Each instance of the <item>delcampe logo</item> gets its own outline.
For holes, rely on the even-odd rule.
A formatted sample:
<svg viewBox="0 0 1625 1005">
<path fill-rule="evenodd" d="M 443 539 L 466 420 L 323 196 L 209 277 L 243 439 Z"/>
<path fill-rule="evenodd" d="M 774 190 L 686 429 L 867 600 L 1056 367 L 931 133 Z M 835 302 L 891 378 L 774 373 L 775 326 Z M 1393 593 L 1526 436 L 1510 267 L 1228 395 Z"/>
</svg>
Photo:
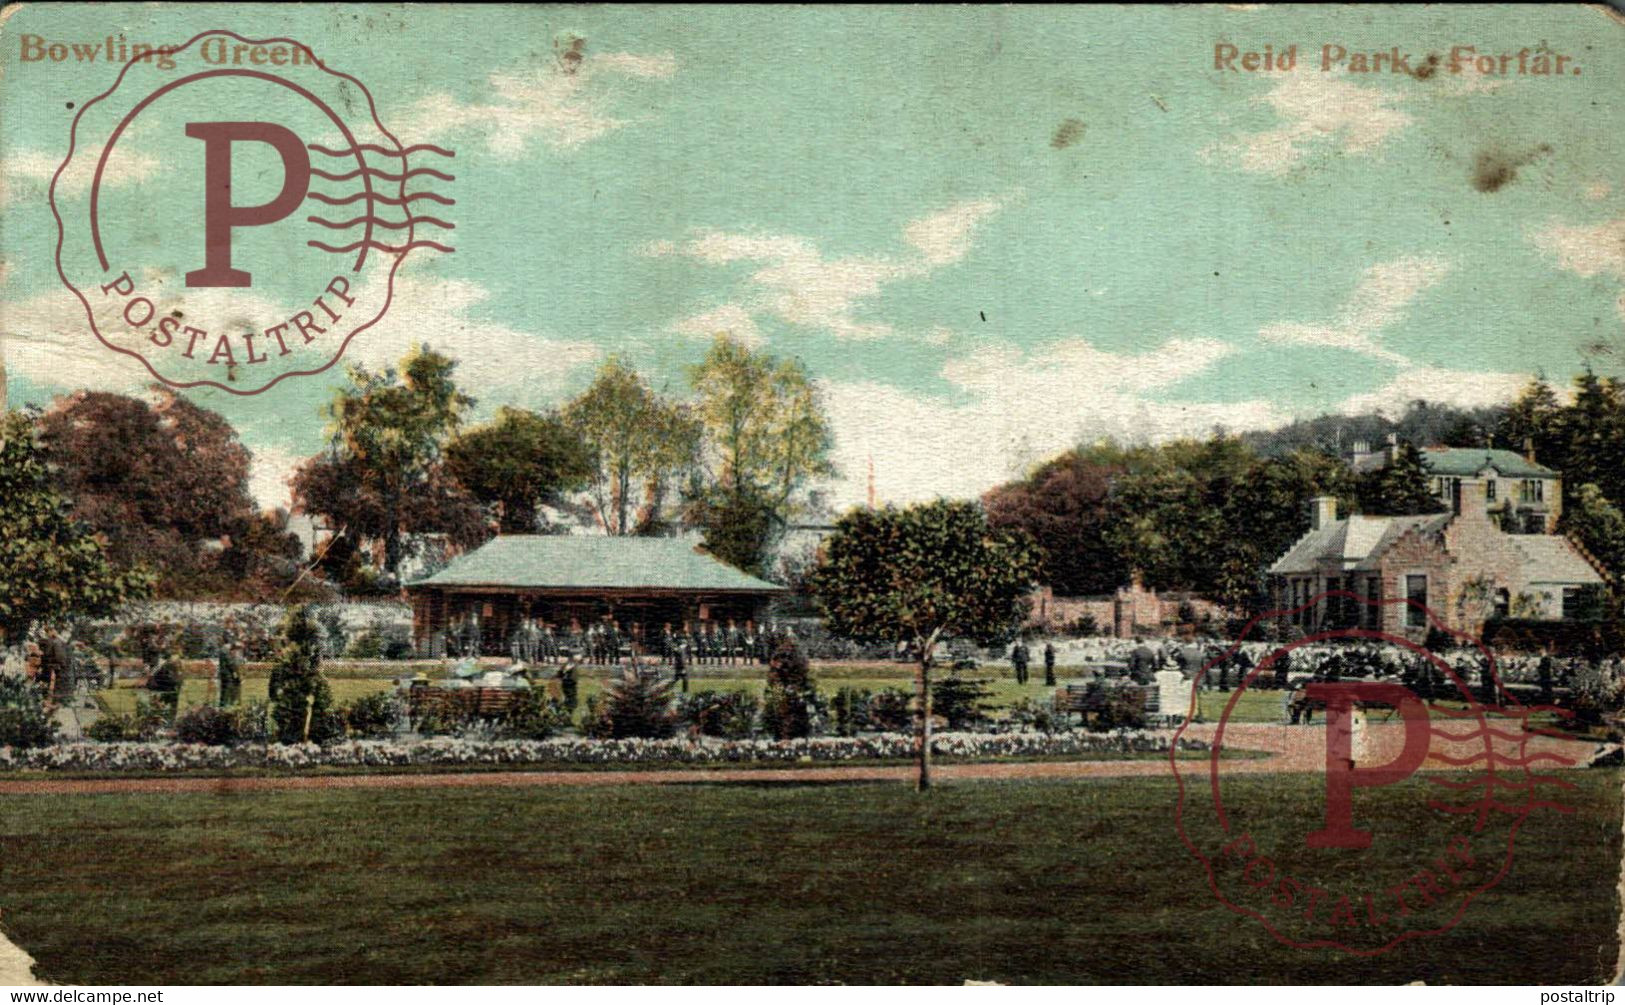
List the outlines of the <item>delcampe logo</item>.
<svg viewBox="0 0 1625 1005">
<path fill-rule="evenodd" d="M 125 64 L 110 87 L 76 110 L 67 155 L 52 181 L 50 199 L 60 232 L 56 256 L 59 275 L 84 305 L 91 331 L 107 348 L 140 359 L 154 377 L 176 387 L 212 386 L 237 394 L 259 394 L 287 377 L 320 373 L 335 365 L 352 339 L 377 323 L 390 307 L 396 270 L 412 251 L 451 252 L 451 150 L 427 144 L 404 146 L 380 121 L 372 95 L 358 78 L 331 68 L 307 46 L 287 38 L 253 40 L 228 31 L 208 31 L 178 47 L 161 49 Z"/>
</svg>

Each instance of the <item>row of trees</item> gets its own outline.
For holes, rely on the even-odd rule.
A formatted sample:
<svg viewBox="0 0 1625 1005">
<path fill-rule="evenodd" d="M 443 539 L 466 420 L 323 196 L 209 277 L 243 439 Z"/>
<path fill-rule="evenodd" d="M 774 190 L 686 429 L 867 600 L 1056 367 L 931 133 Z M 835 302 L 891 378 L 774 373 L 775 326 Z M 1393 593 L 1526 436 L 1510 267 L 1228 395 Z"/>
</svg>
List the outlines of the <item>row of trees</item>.
<svg viewBox="0 0 1625 1005">
<path fill-rule="evenodd" d="M 1196 591 L 1241 609 L 1260 601 L 1261 571 L 1308 529 L 1307 499 L 1319 495 L 1336 496 L 1341 511 L 1390 516 L 1441 511 L 1416 444 L 1403 441 L 1394 463 L 1357 475 L 1340 455 L 1357 440 L 1379 442 L 1391 430 L 1409 430 L 1443 445 L 1522 449 L 1530 442 L 1541 462 L 1564 473 L 1564 518 L 1561 526 L 1613 570 L 1625 567 L 1625 394 L 1618 381 L 1586 373 L 1576 378 L 1573 404 L 1563 405 L 1548 381 L 1536 380 L 1509 407 L 1463 411 L 1417 402 L 1397 423 L 1370 416 L 1297 423 L 1274 432 L 1235 437 L 1217 433 L 1205 441 L 1183 440 L 1156 446 L 1125 447 L 1109 442 L 1074 449 L 1043 464 L 1025 478 L 994 489 L 983 498 L 994 526 L 1027 531 L 1038 544 L 1046 580 L 1063 594 L 1110 592 L 1138 571 L 1155 588 Z M 1345 436 L 1340 421 L 1355 431 Z"/>
<path fill-rule="evenodd" d="M 293 484 L 296 507 L 321 518 L 337 533 L 322 560 L 332 577 L 354 586 L 376 575 L 393 582 L 414 541 L 439 534 L 466 548 L 496 529 L 511 533 L 560 531 L 581 523 L 612 535 L 660 534 L 679 526 L 698 528 L 713 554 L 749 572 L 765 573 L 777 537 L 798 514 L 818 505 L 814 483 L 833 474 L 830 428 L 804 365 L 751 349 L 720 334 L 705 358 L 689 370 L 694 396 L 687 399 L 657 391 L 622 357 L 606 361 L 587 390 L 557 410 L 542 412 L 503 406 L 488 423 L 468 424 L 474 400 L 455 385 L 455 361 L 426 347 L 414 350 L 396 367 L 375 373 L 356 366 L 328 408 L 330 446 L 297 469 Z"/>
</svg>

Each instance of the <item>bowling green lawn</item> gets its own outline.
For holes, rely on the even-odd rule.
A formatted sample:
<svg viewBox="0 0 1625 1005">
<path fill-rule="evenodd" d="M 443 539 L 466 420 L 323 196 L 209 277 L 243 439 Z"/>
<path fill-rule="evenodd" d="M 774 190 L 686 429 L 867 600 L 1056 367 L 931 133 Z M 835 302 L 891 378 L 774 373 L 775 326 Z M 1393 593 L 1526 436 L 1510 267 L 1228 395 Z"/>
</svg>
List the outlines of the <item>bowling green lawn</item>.
<svg viewBox="0 0 1625 1005">
<path fill-rule="evenodd" d="M 1174 781 L 1163 777 L 945 783 L 924 796 L 896 783 L 540 787 L 8 796 L 0 824 L 0 929 L 37 959 L 42 979 L 75 984 L 263 983 L 842 982 L 1408 983 L 1594 983 L 1613 972 L 1619 900 L 1621 771 L 1572 771 L 1571 814 L 1535 812 L 1520 829 L 1515 862 L 1501 883 L 1471 904 L 1458 927 L 1369 958 L 1289 947 L 1215 901 L 1173 827 Z M 1323 809 L 1321 779 L 1307 774 L 1234 778 L 1230 793 L 1265 809 L 1249 824 L 1259 844 L 1312 829 Z M 1377 829 L 1438 793 L 1420 776 L 1365 794 L 1357 813 Z M 1387 866 L 1339 851 L 1374 884 Z"/>
<path fill-rule="evenodd" d="M 813 665 L 814 682 L 827 698 L 844 686 L 878 691 L 886 687 L 913 690 L 912 668 L 905 664 L 870 663 Z M 328 680 L 336 701 L 343 702 L 392 688 L 394 677 L 411 674 L 420 664 L 337 664 L 328 668 Z M 1018 685 L 1008 671 L 986 670 L 964 674 L 969 678 L 985 681 L 991 693 L 986 703 L 996 717 L 1023 698 L 1047 705 L 1055 690 L 1044 686 L 1041 666 L 1025 685 Z M 689 684 L 692 690 L 734 691 L 745 690 L 760 693 L 765 685 L 763 667 L 745 667 L 698 667 Z M 1280 691 L 1250 690 L 1241 694 L 1232 716 L 1235 722 L 1280 722 L 1282 715 Z M 128 713 L 134 709 L 137 698 L 144 693 L 121 680 L 119 686 L 100 693 L 101 703 L 110 711 Z M 180 704 L 182 708 L 212 700 L 212 683 L 200 677 L 189 677 L 184 683 Z M 266 698 L 269 671 L 255 664 L 244 676 L 242 693 L 245 700 Z M 611 675 L 607 670 L 582 670 L 578 690 L 580 702 L 602 688 Z M 1230 695 L 1213 691 L 1202 694 L 1202 709 L 1207 720 L 1217 719 Z M 1056 675 L 1061 684 L 1076 678 L 1071 668 L 1059 667 Z M 428 667 L 425 672 L 434 680 L 444 673 L 439 667 Z M 947 675 L 939 668 L 932 679 Z M 556 693 L 557 685 L 549 681 L 549 688 Z M 550 678 L 553 668 L 544 670 Z"/>
</svg>

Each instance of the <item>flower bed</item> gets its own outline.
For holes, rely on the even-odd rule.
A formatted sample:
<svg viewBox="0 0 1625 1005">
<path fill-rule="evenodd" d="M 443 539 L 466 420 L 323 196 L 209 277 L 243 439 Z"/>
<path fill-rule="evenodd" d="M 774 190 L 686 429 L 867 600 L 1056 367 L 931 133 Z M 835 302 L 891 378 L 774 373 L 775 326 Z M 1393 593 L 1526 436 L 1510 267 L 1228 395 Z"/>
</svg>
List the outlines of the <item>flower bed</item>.
<svg viewBox="0 0 1625 1005">
<path fill-rule="evenodd" d="M 302 769 L 325 767 L 356 767 L 583 764 L 686 764 L 836 762 L 911 758 L 914 744 L 909 734 L 891 733 L 860 737 L 826 737 L 792 740 L 639 739 L 599 740 L 576 738 L 483 741 L 443 738 L 420 740 L 351 740 L 324 747 L 313 744 L 209 746 L 154 742 L 70 743 L 27 749 L 0 748 L 0 770 L 92 772 L 217 770 L 245 768 Z M 1110 733 L 940 733 L 933 738 L 933 751 L 942 757 L 973 758 L 1148 753 L 1168 752 L 1174 740 L 1167 731 L 1124 730 Z M 1206 742 L 1181 738 L 1179 749 L 1206 750 Z"/>
</svg>

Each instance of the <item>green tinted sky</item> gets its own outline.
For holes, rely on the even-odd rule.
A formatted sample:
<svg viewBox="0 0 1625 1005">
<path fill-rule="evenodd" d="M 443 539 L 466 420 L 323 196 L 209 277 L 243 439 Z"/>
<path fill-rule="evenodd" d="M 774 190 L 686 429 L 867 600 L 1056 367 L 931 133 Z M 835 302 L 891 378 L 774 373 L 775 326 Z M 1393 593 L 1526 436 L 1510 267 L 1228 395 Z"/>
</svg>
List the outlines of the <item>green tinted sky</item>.
<svg viewBox="0 0 1625 1005">
<path fill-rule="evenodd" d="M 726 329 L 803 360 L 824 383 L 846 480 L 836 498 L 856 498 L 872 456 L 883 498 L 976 491 L 1081 438 L 1168 435 L 1264 425 L 1304 413 L 1397 406 L 1414 397 L 1471 403 L 1500 399 L 1537 371 L 1565 379 L 1584 363 L 1615 372 L 1625 314 L 1625 56 L 1619 22 L 1592 8 L 815 8 L 185 7 L 43 4 L 16 9 L 0 31 L 0 155 L 5 165 L 1 307 L 11 401 L 40 401 L 73 387 L 138 388 L 145 371 L 95 344 L 51 268 L 55 228 L 43 192 L 65 149 L 70 110 L 111 82 L 107 67 L 21 61 L 21 38 L 179 42 L 205 28 L 294 36 L 367 83 L 401 142 L 435 141 L 457 148 L 456 254 L 413 256 L 389 322 L 354 343 L 352 357 L 382 364 L 419 338 L 454 354 L 482 407 L 553 404 L 584 385 L 602 354 L 615 350 L 676 391 L 713 330 Z M 324 379 L 291 380 L 255 400 L 195 395 L 232 418 L 266 464 L 263 480 L 320 444 Z M 1429 77 L 1319 71 L 1323 44 L 1423 56 L 1455 47 L 1569 55 L 1582 73 L 1555 77 L 1450 74 L 1447 60 Z M 1214 43 L 1299 48 L 1293 73 L 1227 73 L 1213 69 Z M 124 182 L 152 196 L 155 220 L 173 214 L 160 166 Z M 561 73 L 555 41 L 585 38 L 581 71 Z"/>
</svg>

